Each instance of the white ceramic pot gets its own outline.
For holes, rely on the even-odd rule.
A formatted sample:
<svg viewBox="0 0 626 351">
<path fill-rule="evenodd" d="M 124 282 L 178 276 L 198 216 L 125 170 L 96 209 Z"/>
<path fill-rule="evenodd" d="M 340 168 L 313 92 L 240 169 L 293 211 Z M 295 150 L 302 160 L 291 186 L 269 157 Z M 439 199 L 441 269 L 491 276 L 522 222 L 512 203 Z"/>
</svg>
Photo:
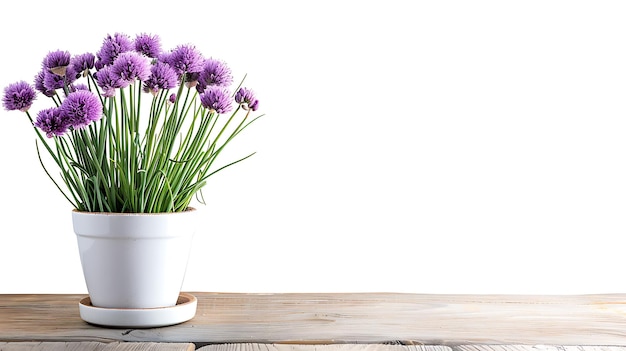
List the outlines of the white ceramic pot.
<svg viewBox="0 0 626 351">
<path fill-rule="evenodd" d="M 167 307 L 176 305 L 183 282 L 195 228 L 196 209 L 191 208 L 185 212 L 150 214 L 101 213 L 72 211 L 72 216 L 74 232 L 77 236 L 80 258 L 89 295 L 92 305 L 97 307 L 130 309 Z"/>
</svg>

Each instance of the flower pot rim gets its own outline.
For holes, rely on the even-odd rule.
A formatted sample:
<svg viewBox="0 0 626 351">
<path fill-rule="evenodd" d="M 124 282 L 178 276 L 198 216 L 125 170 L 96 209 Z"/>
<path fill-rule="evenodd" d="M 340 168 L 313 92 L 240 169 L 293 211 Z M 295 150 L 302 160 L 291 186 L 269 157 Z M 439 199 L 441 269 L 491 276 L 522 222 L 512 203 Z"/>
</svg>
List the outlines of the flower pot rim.
<svg viewBox="0 0 626 351">
<path fill-rule="evenodd" d="M 142 212 L 144 213 L 136 212 L 101 212 L 81 211 L 75 208 L 71 211 L 74 213 L 84 215 L 90 215 L 113 216 L 159 216 L 180 214 L 189 213 L 197 211 L 197 209 L 193 207 L 187 207 L 184 211 L 166 212 Z"/>
</svg>

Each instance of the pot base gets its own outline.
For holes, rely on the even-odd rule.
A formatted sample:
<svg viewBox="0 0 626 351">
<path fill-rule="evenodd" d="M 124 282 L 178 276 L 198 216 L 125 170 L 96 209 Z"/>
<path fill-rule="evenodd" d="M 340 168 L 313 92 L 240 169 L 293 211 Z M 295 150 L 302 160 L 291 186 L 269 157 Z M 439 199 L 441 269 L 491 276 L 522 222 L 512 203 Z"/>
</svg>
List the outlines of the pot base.
<svg viewBox="0 0 626 351">
<path fill-rule="evenodd" d="M 86 322 L 101 326 L 121 328 L 148 328 L 169 326 L 185 322 L 193 318 L 195 315 L 197 307 L 197 298 L 193 295 L 186 293 L 180 293 L 176 306 L 160 308 L 132 309 L 105 308 L 92 306 L 89 296 L 80 300 L 79 307 L 80 317 Z"/>
</svg>

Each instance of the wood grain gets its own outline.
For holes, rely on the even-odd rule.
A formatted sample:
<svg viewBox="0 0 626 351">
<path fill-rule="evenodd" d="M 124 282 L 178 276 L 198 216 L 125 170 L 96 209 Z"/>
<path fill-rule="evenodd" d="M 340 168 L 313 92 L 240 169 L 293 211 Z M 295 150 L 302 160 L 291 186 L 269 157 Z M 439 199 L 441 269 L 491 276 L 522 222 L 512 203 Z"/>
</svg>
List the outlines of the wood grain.
<svg viewBox="0 0 626 351">
<path fill-rule="evenodd" d="M 220 344 L 207 346 L 199 348 L 198 351 L 465 351 L 469 350 L 478 351 L 625 351 L 626 347 L 612 346 L 578 346 L 556 345 L 472 345 L 468 347 L 460 346 L 447 347 L 443 346 L 403 345 L 369 344 L 344 344 L 322 345 L 299 345 L 277 344 L 240 343 L 236 344 Z"/>
<path fill-rule="evenodd" d="M 198 299 L 198 312 L 192 320 L 175 326 L 149 329 L 122 329 L 95 327 L 84 322 L 79 318 L 78 301 L 85 295 L 0 295 L 0 341 L 130 341 L 194 343 L 198 345 L 233 343 L 295 344 L 356 344 L 441 345 L 465 347 L 480 345 L 531 345 L 618 346 L 626 346 L 626 294 L 560 296 L 494 295 L 445 295 L 378 293 L 335 294 L 329 293 L 294 294 L 249 294 L 192 292 Z"/>
<path fill-rule="evenodd" d="M 526 345 L 462 345 L 460 346 L 455 346 L 453 351 L 626 351 L 626 347 L 616 346 L 584 346 L 562 345 L 532 345 L 534 346 Z"/>
<path fill-rule="evenodd" d="M 115 342 L 111 343 L 91 342 L 0 342 L 0 351 L 191 351 L 195 350 L 195 345 L 188 343 L 184 344 L 178 343 L 125 343 Z"/>
<path fill-rule="evenodd" d="M 198 351 L 453 351 L 449 347 L 441 346 L 405 345 L 364 344 L 344 344 L 322 345 L 302 345 L 280 344 L 239 343 L 238 343 L 236 344 L 223 344 L 211 345 L 199 348 Z"/>
</svg>

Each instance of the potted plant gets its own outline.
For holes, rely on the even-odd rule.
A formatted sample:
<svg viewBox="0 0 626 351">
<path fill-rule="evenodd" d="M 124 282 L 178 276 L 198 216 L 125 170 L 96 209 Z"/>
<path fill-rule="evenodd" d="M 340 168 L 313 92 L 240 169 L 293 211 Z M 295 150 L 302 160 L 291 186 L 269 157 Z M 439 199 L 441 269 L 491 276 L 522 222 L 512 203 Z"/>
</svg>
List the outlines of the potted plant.
<svg viewBox="0 0 626 351">
<path fill-rule="evenodd" d="M 202 203 L 202 190 L 210 176 L 249 157 L 254 153 L 217 167 L 216 159 L 235 137 L 261 116 L 253 116 L 259 105 L 253 91 L 239 84 L 234 90 L 230 90 L 233 80 L 231 70 L 223 61 L 204 56 L 194 45 L 185 44 L 163 51 L 159 36 L 143 33 L 131 37 L 123 32 L 105 36 L 98 51 L 72 55 L 67 51 L 51 51 L 45 56 L 32 84 L 22 81 L 5 86 L 3 104 L 5 109 L 23 111 L 37 134 L 37 154 L 45 172 L 73 208 L 72 217 L 89 298 L 81 302 L 81 315 L 86 321 L 101 324 L 131 326 L 149 326 L 173 324 L 190 319 L 195 313 L 194 297 L 180 295 L 193 234 L 196 211 L 190 204 L 195 197 Z M 30 109 L 38 94 L 48 98 L 50 104 L 32 116 Z M 58 172 L 49 172 L 41 153 L 48 155 Z M 175 313 L 178 305 L 188 306 L 183 315 Z"/>
</svg>

